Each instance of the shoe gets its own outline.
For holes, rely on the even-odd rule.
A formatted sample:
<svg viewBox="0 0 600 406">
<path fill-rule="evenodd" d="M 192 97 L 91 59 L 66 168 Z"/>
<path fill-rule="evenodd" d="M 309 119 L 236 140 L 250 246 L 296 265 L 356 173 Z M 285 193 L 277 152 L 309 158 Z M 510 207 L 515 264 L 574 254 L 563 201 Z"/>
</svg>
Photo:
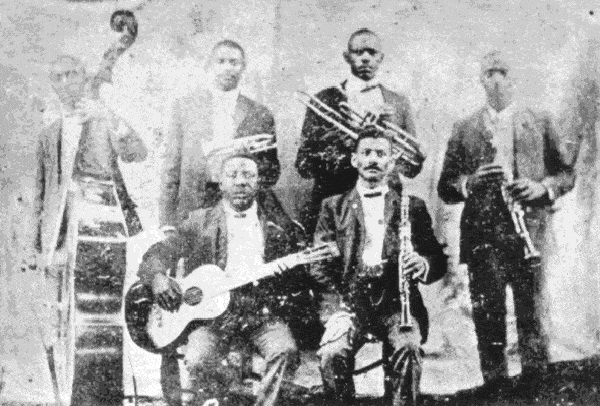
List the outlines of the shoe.
<svg viewBox="0 0 600 406">
<path fill-rule="evenodd" d="M 491 399 L 503 397 L 508 395 L 512 392 L 513 386 L 512 381 L 506 377 L 502 377 L 487 382 L 471 391 L 470 396 L 479 399 Z"/>
</svg>

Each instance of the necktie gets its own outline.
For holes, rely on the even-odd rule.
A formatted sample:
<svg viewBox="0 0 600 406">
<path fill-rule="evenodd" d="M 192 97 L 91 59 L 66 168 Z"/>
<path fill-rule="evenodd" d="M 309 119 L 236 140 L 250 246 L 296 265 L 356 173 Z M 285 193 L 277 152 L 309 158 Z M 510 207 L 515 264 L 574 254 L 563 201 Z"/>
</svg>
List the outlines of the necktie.
<svg viewBox="0 0 600 406">
<path fill-rule="evenodd" d="M 364 194 L 363 197 L 368 198 L 372 198 L 382 196 L 382 192 L 380 190 L 379 192 L 367 193 Z"/>
</svg>

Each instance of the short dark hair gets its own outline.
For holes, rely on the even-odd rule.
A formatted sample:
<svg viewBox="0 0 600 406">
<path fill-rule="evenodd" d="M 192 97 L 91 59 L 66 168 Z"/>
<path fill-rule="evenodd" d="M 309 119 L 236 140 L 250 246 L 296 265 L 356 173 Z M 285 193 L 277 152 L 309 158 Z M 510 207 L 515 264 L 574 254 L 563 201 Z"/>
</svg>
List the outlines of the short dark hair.
<svg viewBox="0 0 600 406">
<path fill-rule="evenodd" d="M 242 58 L 245 62 L 245 52 L 242 46 L 237 42 L 233 40 L 227 39 L 223 39 L 215 44 L 211 50 L 211 54 L 215 52 L 218 48 L 225 47 L 238 50 L 242 54 Z"/>
<path fill-rule="evenodd" d="M 354 152 L 356 152 L 361 141 L 365 139 L 378 139 L 382 138 L 389 141 L 391 147 L 392 140 L 390 136 L 384 131 L 377 127 L 373 125 L 368 125 L 360 130 L 357 135 L 358 136 L 355 145 Z"/>
<path fill-rule="evenodd" d="M 379 37 L 375 32 L 368 28 L 364 27 L 357 30 L 350 35 L 348 42 L 348 49 L 350 49 L 350 45 L 351 43 L 357 36 L 366 34 L 368 35 L 372 35 L 378 37 Z"/>
</svg>

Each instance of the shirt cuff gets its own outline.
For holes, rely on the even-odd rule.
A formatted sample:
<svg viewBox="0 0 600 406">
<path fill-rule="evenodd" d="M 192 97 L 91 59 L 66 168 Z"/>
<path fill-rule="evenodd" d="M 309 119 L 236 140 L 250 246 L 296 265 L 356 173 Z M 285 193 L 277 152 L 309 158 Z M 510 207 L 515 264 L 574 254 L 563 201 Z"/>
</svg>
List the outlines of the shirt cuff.
<svg viewBox="0 0 600 406">
<path fill-rule="evenodd" d="M 160 229 L 163 233 L 170 232 L 175 232 L 177 227 L 169 225 L 165 225 L 160 228 Z"/>
<path fill-rule="evenodd" d="M 556 193 L 549 183 L 551 183 L 543 180 L 542 179 L 541 183 L 546 189 L 548 198 L 550 202 L 554 202 L 557 196 L 556 197 Z"/>
<path fill-rule="evenodd" d="M 468 198 L 469 192 L 467 187 L 468 177 L 464 177 L 461 182 L 460 186 L 460 190 L 462 194 L 465 199 Z"/>
</svg>

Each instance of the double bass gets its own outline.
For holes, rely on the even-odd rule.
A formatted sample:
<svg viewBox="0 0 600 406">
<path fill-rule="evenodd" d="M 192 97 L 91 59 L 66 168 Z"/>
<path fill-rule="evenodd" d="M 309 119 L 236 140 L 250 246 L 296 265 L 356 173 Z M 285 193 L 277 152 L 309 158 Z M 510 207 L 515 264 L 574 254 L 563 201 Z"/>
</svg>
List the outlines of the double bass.
<svg viewBox="0 0 600 406">
<path fill-rule="evenodd" d="M 122 312 L 123 290 L 126 267 L 126 241 L 128 236 L 125 221 L 114 180 L 76 179 L 70 178 L 69 182 L 76 182 L 79 193 L 76 204 L 71 208 L 65 196 L 63 206 L 69 209 L 67 232 L 65 243 L 68 257 L 66 266 L 59 273 L 60 283 L 57 303 L 58 325 L 56 338 L 48 357 L 54 389 L 59 406 L 92 404 L 121 405 L 123 401 L 123 320 Z M 116 10 L 110 18 L 111 29 L 123 34 L 105 53 L 98 73 L 86 79 L 86 97 L 98 100 L 101 84 L 112 81 L 112 72 L 117 60 L 135 41 L 137 34 L 137 22 L 133 13 L 127 10 Z"/>
</svg>

